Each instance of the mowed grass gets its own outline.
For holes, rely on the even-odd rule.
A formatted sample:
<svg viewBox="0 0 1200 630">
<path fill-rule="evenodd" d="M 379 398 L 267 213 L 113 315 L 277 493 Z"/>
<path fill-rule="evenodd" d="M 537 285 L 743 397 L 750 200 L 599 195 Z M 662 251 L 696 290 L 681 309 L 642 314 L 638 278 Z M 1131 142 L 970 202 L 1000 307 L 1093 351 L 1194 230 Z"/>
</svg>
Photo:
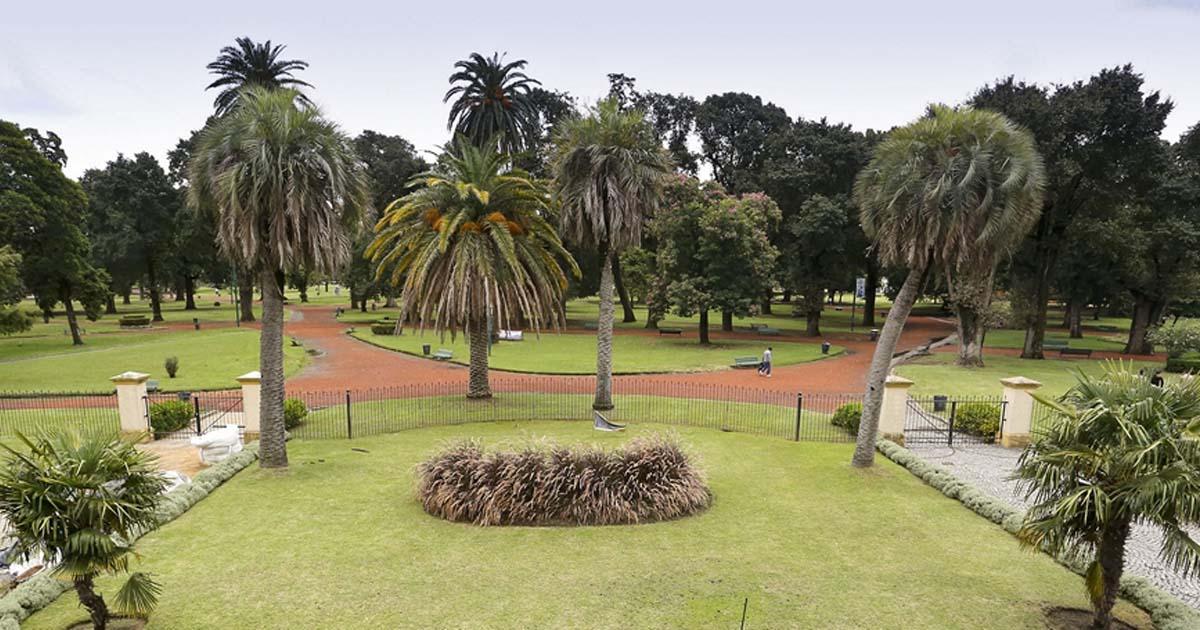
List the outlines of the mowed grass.
<svg viewBox="0 0 1200 630">
<path fill-rule="evenodd" d="M 716 501 L 708 512 L 678 521 L 634 526 L 539 528 L 511 527 L 482 528 L 446 522 L 426 515 L 414 497 L 414 466 L 452 438 L 476 437 L 488 445 L 548 437 L 563 443 L 597 443 L 610 447 L 662 427 L 635 426 L 626 434 L 596 434 L 586 423 L 540 422 L 441 427 L 353 441 L 294 441 L 289 444 L 291 468 L 284 474 L 248 469 L 176 521 L 140 541 L 144 569 L 153 572 L 165 589 L 147 627 L 180 630 L 207 628 L 737 628 L 748 598 L 747 628 L 1041 628 L 1043 606 L 1087 607 L 1081 580 L 1042 555 L 1019 550 L 1015 539 L 885 460 L 870 472 L 849 467 L 850 446 L 792 442 L 698 429 L 677 429 L 707 472 Z M 85 617 L 69 592 L 21 627 L 58 630 Z M 1122 603 L 1119 614 L 1145 626 L 1145 615 Z M 99 586 L 111 595 L 115 580 L 103 579 Z"/>
<path fill-rule="evenodd" d="M 258 368 L 259 336 L 257 329 L 222 329 L 119 333 L 89 336 L 84 346 L 73 346 L 57 337 L 32 337 L 0 338 L 0 389 L 7 391 L 107 391 L 112 389 L 109 377 L 125 371 L 138 371 L 151 374 L 165 391 L 229 388 L 237 387 L 235 376 Z M 299 370 L 305 361 L 304 350 L 285 343 L 285 372 L 290 374 Z M 163 362 L 169 356 L 176 356 L 180 362 L 177 377 L 171 380 L 164 371 Z"/>
<path fill-rule="evenodd" d="M 782 366 L 822 359 L 820 344 L 754 340 L 714 340 L 709 346 L 699 344 L 694 335 L 679 337 L 631 334 L 614 336 L 613 348 L 614 374 L 708 371 L 729 368 L 736 357 L 747 356 L 759 357 L 768 346 L 773 347 L 774 366 Z M 573 331 L 564 333 L 544 332 L 539 337 L 527 332 L 522 342 L 500 342 L 493 345 L 489 366 L 493 369 L 554 374 L 594 374 L 596 366 L 596 335 Z M 466 365 L 470 360 L 467 339 L 461 334 L 455 339 L 428 330 L 423 333 L 409 328 L 400 336 L 375 335 L 367 327 L 356 328 L 355 337 L 383 347 L 420 355 L 424 344 L 430 345 L 433 351 L 443 348 L 453 351 L 453 362 Z M 829 356 L 839 354 L 844 350 L 840 347 L 832 347 Z"/>
<path fill-rule="evenodd" d="M 1075 371 L 1093 374 L 1099 373 L 1106 362 L 1101 360 L 1063 359 L 1028 360 L 1009 356 L 988 356 L 985 348 L 985 368 L 964 368 L 955 366 L 956 353 L 935 353 L 896 368 L 896 373 L 915 382 L 909 395 L 923 396 L 941 394 L 956 396 L 999 396 L 1001 391 L 1000 379 L 1015 376 L 1022 376 L 1043 383 L 1036 393 L 1052 396 L 1061 395 L 1076 383 Z M 1152 370 L 1163 366 L 1159 362 L 1134 361 L 1134 368 Z"/>
</svg>

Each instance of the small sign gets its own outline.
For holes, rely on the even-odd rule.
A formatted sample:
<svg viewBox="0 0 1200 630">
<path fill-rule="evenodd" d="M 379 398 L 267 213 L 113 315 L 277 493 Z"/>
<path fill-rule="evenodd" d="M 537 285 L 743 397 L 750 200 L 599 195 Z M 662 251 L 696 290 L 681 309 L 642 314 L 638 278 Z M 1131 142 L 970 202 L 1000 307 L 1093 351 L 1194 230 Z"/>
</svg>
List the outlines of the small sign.
<svg viewBox="0 0 1200 630">
<path fill-rule="evenodd" d="M 863 277 L 856 278 L 855 292 L 855 296 L 860 299 L 865 299 L 866 283 L 866 279 Z"/>
</svg>

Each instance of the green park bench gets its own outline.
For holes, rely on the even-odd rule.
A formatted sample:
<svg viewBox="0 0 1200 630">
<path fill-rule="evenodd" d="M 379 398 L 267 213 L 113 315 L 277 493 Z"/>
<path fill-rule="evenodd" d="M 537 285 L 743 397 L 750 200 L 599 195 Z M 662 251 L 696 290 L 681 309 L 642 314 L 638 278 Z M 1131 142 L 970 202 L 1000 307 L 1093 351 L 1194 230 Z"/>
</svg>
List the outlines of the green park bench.
<svg viewBox="0 0 1200 630">
<path fill-rule="evenodd" d="M 733 367 L 738 369 L 749 368 L 756 368 L 760 366 L 761 362 L 759 358 L 754 356 L 746 356 L 744 357 L 736 357 L 734 360 Z"/>
<path fill-rule="evenodd" d="M 770 327 L 763 326 L 757 329 L 758 334 L 763 335 L 773 336 L 777 336 L 781 334 L 779 329 Z"/>
<path fill-rule="evenodd" d="M 434 360 L 443 361 L 448 361 L 452 358 L 453 354 L 450 349 L 440 348 L 435 352 L 431 355 Z"/>
<path fill-rule="evenodd" d="M 587 330 L 598 330 L 598 322 L 594 322 L 588 321 L 590 322 L 584 322 L 583 327 Z"/>
<path fill-rule="evenodd" d="M 1061 351 L 1069 349 L 1069 343 L 1062 341 L 1043 341 L 1043 351 Z"/>
<path fill-rule="evenodd" d="M 1059 356 L 1081 356 L 1089 359 L 1093 352 L 1093 349 L 1072 348 L 1068 347 L 1064 347 L 1059 350 Z"/>
<path fill-rule="evenodd" d="M 683 331 L 679 328 L 659 328 L 658 331 L 660 336 L 665 335 L 671 335 L 680 336 Z"/>
<path fill-rule="evenodd" d="M 763 328 L 767 328 L 767 324 L 755 323 L 751 323 L 748 327 L 751 331 L 756 332 Z"/>
</svg>

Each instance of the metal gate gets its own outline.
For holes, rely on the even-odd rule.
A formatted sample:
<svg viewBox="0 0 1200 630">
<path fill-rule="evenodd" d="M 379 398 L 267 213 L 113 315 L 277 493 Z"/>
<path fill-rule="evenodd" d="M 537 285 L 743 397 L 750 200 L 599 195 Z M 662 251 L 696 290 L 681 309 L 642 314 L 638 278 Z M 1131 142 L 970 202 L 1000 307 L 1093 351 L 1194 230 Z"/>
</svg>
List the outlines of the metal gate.
<svg viewBox="0 0 1200 630">
<path fill-rule="evenodd" d="M 906 409 L 904 438 L 906 444 L 932 444 L 950 446 L 957 444 L 982 444 L 993 443 L 1002 434 L 1005 416 L 1006 402 L 1000 397 L 963 397 L 932 396 L 909 398 Z"/>
<path fill-rule="evenodd" d="M 149 393 L 144 399 L 147 431 L 157 440 L 185 440 L 204 434 L 213 429 L 229 425 L 244 426 L 241 391 L 236 390 L 228 391 L 161 393 Z"/>
</svg>

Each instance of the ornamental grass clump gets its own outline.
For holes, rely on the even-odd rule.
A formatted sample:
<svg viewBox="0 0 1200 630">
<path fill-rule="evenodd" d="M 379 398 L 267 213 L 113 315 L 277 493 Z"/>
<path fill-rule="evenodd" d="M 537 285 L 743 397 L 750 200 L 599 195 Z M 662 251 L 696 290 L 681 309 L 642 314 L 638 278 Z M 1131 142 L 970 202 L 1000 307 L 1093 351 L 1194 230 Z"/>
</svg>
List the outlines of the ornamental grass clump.
<svg viewBox="0 0 1200 630">
<path fill-rule="evenodd" d="M 703 473 L 676 438 L 657 435 L 633 439 L 627 445 L 610 451 L 594 446 L 569 447 L 543 443 L 529 444 L 516 451 L 486 451 L 478 441 L 458 441 L 418 466 L 418 497 L 429 514 L 453 521 L 484 525 L 606 525 L 640 523 L 669 520 L 694 514 L 707 508 L 713 500 Z"/>
</svg>

